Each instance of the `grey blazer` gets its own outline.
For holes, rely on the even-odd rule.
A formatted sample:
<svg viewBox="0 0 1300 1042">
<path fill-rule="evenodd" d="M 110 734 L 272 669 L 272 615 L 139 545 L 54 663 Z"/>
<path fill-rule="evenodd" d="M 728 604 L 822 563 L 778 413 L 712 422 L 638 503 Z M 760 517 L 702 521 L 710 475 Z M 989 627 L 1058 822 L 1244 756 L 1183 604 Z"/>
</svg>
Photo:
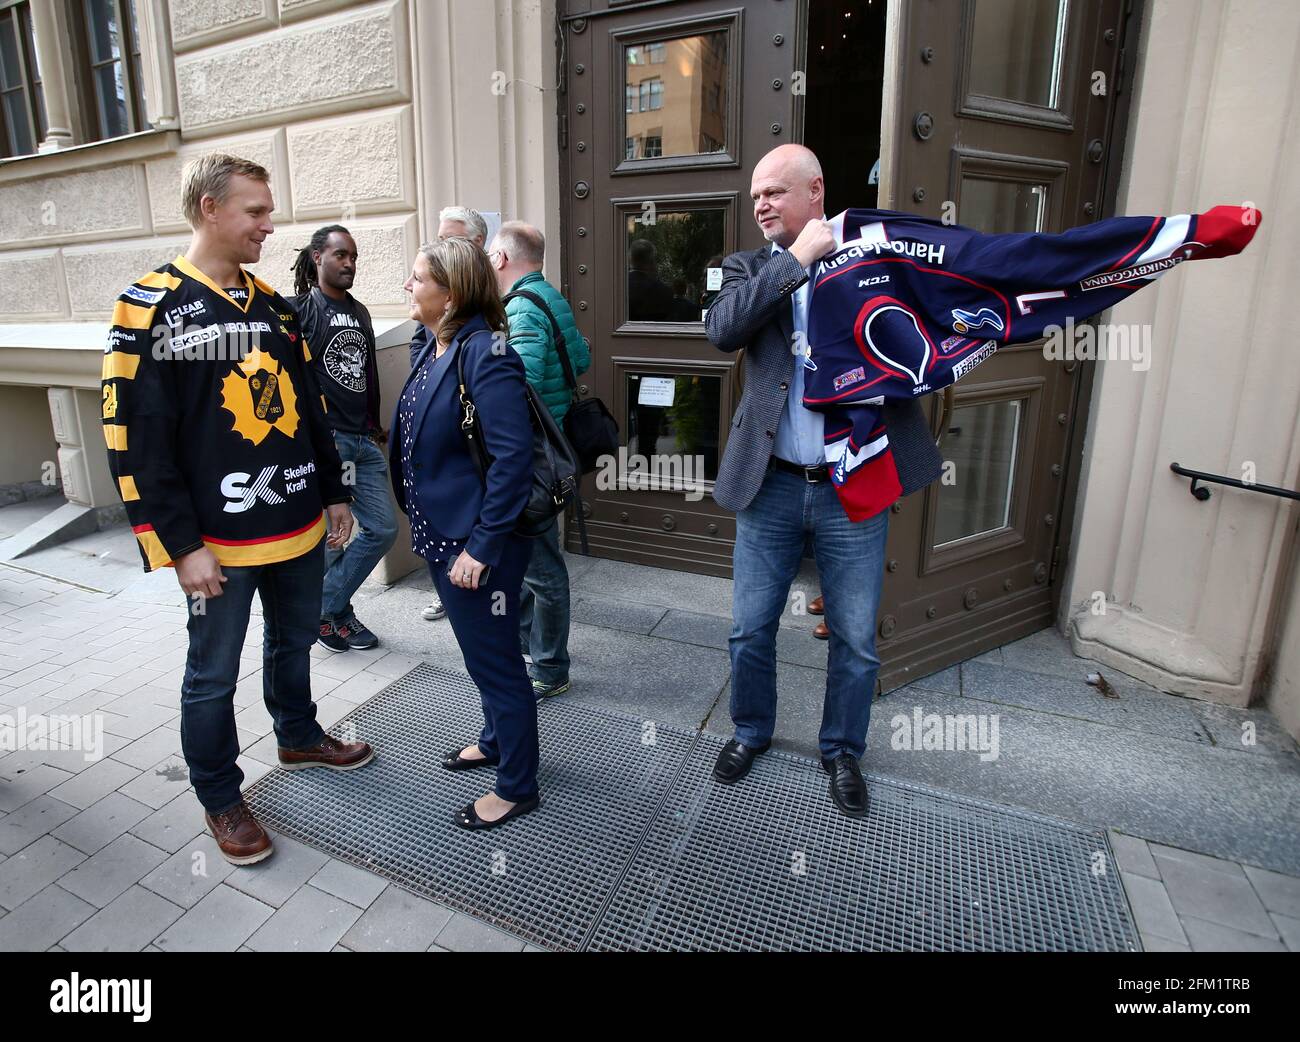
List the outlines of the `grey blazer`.
<svg viewBox="0 0 1300 1042">
<path fill-rule="evenodd" d="M 722 287 L 708 308 L 705 324 L 709 340 L 722 351 L 733 352 L 744 347 L 744 390 L 735 413 L 712 495 L 719 505 L 734 512 L 745 509 L 756 496 L 767 471 L 776 432 L 794 372 L 792 294 L 808 277 L 789 251 L 773 255 L 769 244 L 756 250 L 735 253 L 724 260 Z M 943 463 L 921 409 L 915 400 L 885 405 L 883 416 L 904 496 L 920 490 L 940 476 Z"/>
</svg>

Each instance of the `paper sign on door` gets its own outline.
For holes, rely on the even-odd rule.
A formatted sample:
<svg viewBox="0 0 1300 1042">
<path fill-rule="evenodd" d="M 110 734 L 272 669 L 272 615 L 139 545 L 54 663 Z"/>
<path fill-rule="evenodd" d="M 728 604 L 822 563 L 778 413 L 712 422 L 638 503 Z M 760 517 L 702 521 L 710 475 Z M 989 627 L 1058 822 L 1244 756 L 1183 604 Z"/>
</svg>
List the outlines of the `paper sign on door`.
<svg viewBox="0 0 1300 1042">
<path fill-rule="evenodd" d="M 675 385 L 675 379 L 670 377 L 642 377 L 640 381 L 637 401 L 638 405 L 648 406 L 671 407 L 674 401 Z"/>
</svg>

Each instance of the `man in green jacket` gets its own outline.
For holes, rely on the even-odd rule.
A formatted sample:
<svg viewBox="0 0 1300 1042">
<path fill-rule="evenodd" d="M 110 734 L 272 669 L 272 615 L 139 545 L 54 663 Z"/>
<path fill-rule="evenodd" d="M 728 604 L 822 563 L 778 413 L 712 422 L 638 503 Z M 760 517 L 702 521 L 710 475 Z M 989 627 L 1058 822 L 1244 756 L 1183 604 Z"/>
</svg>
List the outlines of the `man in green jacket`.
<svg viewBox="0 0 1300 1042">
<path fill-rule="evenodd" d="M 560 361 L 549 311 L 561 331 L 575 378 L 590 368 L 590 347 L 577 328 L 571 308 L 560 292 L 543 278 L 544 238 L 539 229 L 518 220 L 504 223 L 487 250 L 503 296 L 523 292 L 539 297 L 546 308 L 520 294 L 506 303 L 510 346 L 523 358 L 529 384 L 540 395 L 558 423 L 562 423 L 571 403 L 571 392 Z M 556 523 L 533 542 L 533 550 L 520 599 L 521 645 L 533 662 L 529 672 L 538 698 L 562 694 L 570 688 L 568 641 L 570 622 L 569 582 Z"/>
</svg>

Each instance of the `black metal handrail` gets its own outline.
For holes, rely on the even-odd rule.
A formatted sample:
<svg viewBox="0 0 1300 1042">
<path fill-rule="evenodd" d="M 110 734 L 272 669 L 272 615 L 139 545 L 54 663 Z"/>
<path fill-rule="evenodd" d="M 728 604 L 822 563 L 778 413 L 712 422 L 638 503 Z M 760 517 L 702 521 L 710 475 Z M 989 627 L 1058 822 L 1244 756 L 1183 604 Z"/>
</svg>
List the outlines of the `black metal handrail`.
<svg viewBox="0 0 1300 1042">
<path fill-rule="evenodd" d="M 1197 486 L 1198 481 L 1208 481 L 1252 491 L 1256 491 L 1294 500 L 1300 500 L 1300 492 L 1260 483 L 1247 483 L 1230 477 L 1184 468 L 1175 462 L 1170 465 L 1171 472 L 1191 478 L 1190 491 L 1195 498 L 1201 501 L 1208 500 L 1211 496 L 1211 489 Z"/>
</svg>

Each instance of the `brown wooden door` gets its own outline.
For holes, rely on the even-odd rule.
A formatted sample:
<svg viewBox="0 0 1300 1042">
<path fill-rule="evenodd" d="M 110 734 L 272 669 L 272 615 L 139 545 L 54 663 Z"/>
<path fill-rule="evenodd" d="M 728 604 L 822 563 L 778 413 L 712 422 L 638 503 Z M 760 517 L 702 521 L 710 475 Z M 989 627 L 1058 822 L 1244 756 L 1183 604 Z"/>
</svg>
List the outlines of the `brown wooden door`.
<svg viewBox="0 0 1300 1042">
<path fill-rule="evenodd" d="M 790 75 L 797 60 L 795 34 L 799 4 L 770 0 L 745 4 L 704 0 L 657 4 L 575 0 L 562 6 L 561 164 L 564 242 L 564 290 L 593 349 L 593 366 L 583 383 L 606 403 L 620 423 L 629 465 L 622 481 L 600 472 L 583 484 L 592 553 L 601 556 L 716 575 L 730 575 L 735 521 L 711 500 L 712 485 L 738 397 L 731 359 L 708 344 L 701 319 L 727 253 L 762 245 L 748 196 L 751 169 L 766 150 L 793 139 Z M 569 549 L 577 549 L 575 526 L 569 525 Z"/>
<path fill-rule="evenodd" d="M 698 313 L 708 304 L 709 271 L 729 252 L 762 245 L 748 198 L 750 172 L 762 154 L 783 141 L 803 140 L 817 151 L 827 172 L 828 211 L 877 204 L 872 156 L 882 157 L 883 206 L 957 221 L 984 231 L 1062 230 L 1105 214 L 1118 157 L 1120 81 L 1128 0 L 898 0 L 761 0 L 745 4 L 703 0 L 659 3 L 571 0 L 561 5 L 561 155 L 564 288 L 594 356 L 583 390 L 600 395 L 619 420 L 628 452 L 698 462 L 702 473 L 635 476 L 618 488 L 589 477 L 583 486 L 594 555 L 710 574 L 730 576 L 735 517 L 711 502 L 712 482 L 738 398 L 729 358 L 708 345 Z M 1089 363 L 1050 363 L 1037 343 L 1003 350 L 957 387 L 941 448 L 952 466 L 944 481 L 894 507 L 880 619 L 881 685 L 885 690 L 1051 624 L 1069 509 L 1068 489 L 1077 467 Z M 881 156 L 881 109 L 885 95 L 897 99 L 891 153 Z M 896 25 L 897 73 L 887 63 L 886 24 Z M 577 550 L 576 526 L 569 525 L 568 549 Z M 940 398 L 929 403 L 938 432 Z"/>
<path fill-rule="evenodd" d="M 1106 167 L 1119 143 L 1112 143 L 1124 26 L 1123 0 L 915 0 L 902 8 L 900 107 L 897 120 L 892 206 L 990 232 L 1058 231 L 1095 220 L 1102 213 Z M 944 479 L 893 507 L 879 630 L 884 690 L 1051 624 L 1054 614 L 1061 545 L 1070 520 L 1062 516 L 1067 486 L 1079 458 L 1071 435 L 1082 420 L 1079 389 L 1085 363 L 1049 362 L 1037 343 L 1002 349 L 971 377 L 957 384 L 951 413 L 941 418 L 942 400 L 932 395 L 932 415 L 943 427 Z"/>
</svg>

